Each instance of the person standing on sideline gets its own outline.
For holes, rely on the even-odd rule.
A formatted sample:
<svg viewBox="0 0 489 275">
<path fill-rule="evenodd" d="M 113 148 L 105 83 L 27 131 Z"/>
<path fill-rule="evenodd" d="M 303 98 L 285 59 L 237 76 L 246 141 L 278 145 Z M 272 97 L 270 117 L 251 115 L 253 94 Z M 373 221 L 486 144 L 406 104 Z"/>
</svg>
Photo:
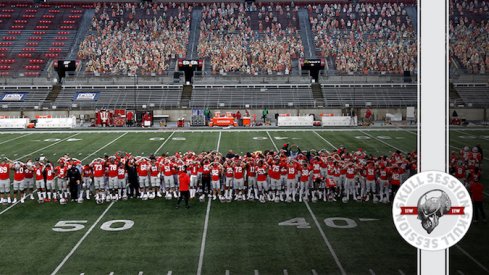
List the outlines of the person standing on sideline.
<svg viewBox="0 0 489 275">
<path fill-rule="evenodd" d="M 482 183 L 480 182 L 478 178 L 477 178 L 471 183 L 470 188 L 470 190 L 473 203 L 474 213 L 474 221 L 475 223 L 479 221 L 479 211 L 481 215 L 484 222 L 486 222 L 486 217 L 483 206 L 483 195 L 484 187 Z"/>
<path fill-rule="evenodd" d="M 266 122 L 267 117 L 269 112 L 268 113 L 268 109 L 269 108 L 265 107 L 262 112 L 262 117 L 264 125 Z"/>
<path fill-rule="evenodd" d="M 69 189 L 70 189 L 71 201 L 75 201 L 77 199 L 80 204 L 82 201 L 81 195 L 79 198 L 78 196 L 80 189 L 81 185 L 80 184 L 82 180 L 81 174 L 79 169 L 74 165 L 72 165 L 68 171 L 67 174 Z"/>
<path fill-rule="evenodd" d="M 180 204 L 183 198 L 185 201 L 185 207 L 189 209 L 189 205 L 188 203 L 190 195 L 189 188 L 190 182 L 190 178 L 188 174 L 186 173 L 187 167 L 183 166 L 181 170 L 180 172 L 179 170 L 179 187 L 180 195 L 176 208 L 179 208 Z"/>
<path fill-rule="evenodd" d="M 134 164 L 134 159 L 131 159 L 126 162 L 127 180 L 129 184 L 129 197 L 133 198 L 135 197 L 139 197 L 139 189 L 138 178 L 137 169 L 135 165 Z"/>
<path fill-rule="evenodd" d="M 236 119 L 238 123 L 238 126 L 243 126 L 242 123 L 242 116 L 239 110 L 238 110 L 235 115 Z"/>
</svg>

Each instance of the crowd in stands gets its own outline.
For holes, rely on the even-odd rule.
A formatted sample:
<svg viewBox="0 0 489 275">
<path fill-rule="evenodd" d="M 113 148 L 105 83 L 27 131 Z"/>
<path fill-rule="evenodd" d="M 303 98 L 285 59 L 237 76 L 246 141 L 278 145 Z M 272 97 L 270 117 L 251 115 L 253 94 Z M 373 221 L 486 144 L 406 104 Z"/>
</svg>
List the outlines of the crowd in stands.
<svg viewBox="0 0 489 275">
<path fill-rule="evenodd" d="M 198 53 L 200 58 L 209 58 L 213 73 L 239 72 L 253 75 L 278 73 L 287 74 L 292 70 L 292 60 L 300 58 L 303 53 L 303 46 L 299 35 L 297 9 L 287 5 L 277 5 L 259 6 L 255 4 L 233 3 L 215 3 L 203 7 Z"/>
<path fill-rule="evenodd" d="M 486 74 L 489 67 L 489 2 L 485 1 L 451 0 L 450 5 L 450 57 L 452 59 L 456 58 L 459 63 L 468 73 L 477 74 Z"/>
<path fill-rule="evenodd" d="M 332 59 L 337 71 L 344 73 L 362 73 L 366 74 L 374 72 L 401 74 L 405 71 L 415 71 L 417 56 L 416 34 L 410 18 L 407 14 L 407 4 L 399 3 L 350 3 L 342 4 L 307 5 L 316 44 L 320 49 L 323 57 Z"/>
<path fill-rule="evenodd" d="M 143 3 L 100 3 L 96 5 L 95 12 L 91 27 L 91 32 L 80 45 L 79 54 L 80 59 L 86 60 L 86 71 L 104 74 L 133 74 L 145 75 L 153 73 L 160 75 L 169 69 L 169 65 L 172 59 L 185 57 L 188 42 L 190 22 L 192 7 L 183 4 L 179 5 L 174 4 L 152 4 L 144 1 Z"/>
</svg>

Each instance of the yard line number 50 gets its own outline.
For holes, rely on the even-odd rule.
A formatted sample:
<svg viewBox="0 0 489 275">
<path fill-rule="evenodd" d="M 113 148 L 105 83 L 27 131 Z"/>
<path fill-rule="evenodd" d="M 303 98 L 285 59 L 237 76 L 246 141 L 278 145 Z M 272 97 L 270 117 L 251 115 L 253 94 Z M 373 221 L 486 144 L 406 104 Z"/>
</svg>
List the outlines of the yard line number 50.
<svg viewBox="0 0 489 275">
<path fill-rule="evenodd" d="M 52 230 L 56 232 L 72 232 L 81 230 L 85 228 L 85 224 L 89 221 L 85 220 L 70 220 L 68 221 L 60 221 L 53 226 Z M 122 231 L 131 229 L 134 225 L 134 221 L 128 220 L 112 220 L 104 223 L 100 226 L 101 230 L 112 232 Z"/>
</svg>

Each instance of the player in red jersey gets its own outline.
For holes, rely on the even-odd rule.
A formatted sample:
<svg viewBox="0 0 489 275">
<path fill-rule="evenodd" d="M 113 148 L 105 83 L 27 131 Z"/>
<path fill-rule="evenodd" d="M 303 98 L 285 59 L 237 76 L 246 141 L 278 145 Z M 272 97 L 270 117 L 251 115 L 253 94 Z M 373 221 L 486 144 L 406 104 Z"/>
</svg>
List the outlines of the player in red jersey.
<svg viewBox="0 0 489 275">
<path fill-rule="evenodd" d="M 85 196 L 87 200 L 90 200 L 90 195 L 91 189 L 93 185 L 92 182 L 93 182 L 92 179 L 93 176 L 92 167 L 89 166 L 91 165 L 86 164 L 88 165 L 83 166 L 82 171 L 82 175 L 83 185 L 82 183 L 83 190 L 82 194 L 85 193 Z"/>
<path fill-rule="evenodd" d="M 20 198 L 19 198 L 21 203 L 24 203 L 24 189 L 25 187 L 24 182 L 25 176 L 24 172 L 25 168 L 25 164 L 21 162 L 17 161 L 16 160 L 13 164 L 12 169 L 14 171 L 13 192 L 13 199 L 12 203 L 16 204 L 17 200 L 17 195 L 20 194 Z"/>
<path fill-rule="evenodd" d="M 45 180 L 43 171 L 44 169 L 44 165 L 39 161 L 35 162 L 34 171 L 35 184 L 37 191 L 38 200 L 41 204 L 46 198 Z"/>
<path fill-rule="evenodd" d="M 175 168 L 174 166 L 169 159 L 165 159 L 160 169 L 162 171 L 163 175 L 163 180 L 167 199 L 171 199 L 172 198 L 172 194 L 173 192 L 175 198 L 176 198 L 175 193 L 175 185 L 174 176 Z"/>
<path fill-rule="evenodd" d="M 0 197 L 1 195 L 0 203 L 5 204 L 9 204 L 11 203 L 10 190 L 10 171 L 12 167 L 12 163 L 5 158 L 0 159 Z"/>
<path fill-rule="evenodd" d="M 298 169 L 298 165 L 295 161 L 291 160 L 288 163 L 287 167 L 287 171 L 286 192 L 286 201 L 289 201 L 290 197 L 288 196 L 291 196 L 292 201 L 296 202 L 297 184 Z"/>
<path fill-rule="evenodd" d="M 139 184 L 141 197 L 140 198 L 144 200 L 148 199 L 148 193 L 147 191 L 149 187 L 149 174 L 150 164 L 147 158 L 140 158 L 140 159 L 136 161 Z"/>
<path fill-rule="evenodd" d="M 119 186 L 118 181 L 118 173 L 117 168 L 118 170 L 118 165 L 114 157 L 110 158 L 109 157 L 109 161 L 107 165 L 108 173 L 107 171 L 108 180 L 108 184 L 109 194 L 107 195 L 107 199 L 108 201 L 113 200 L 117 200 L 119 199 L 118 195 L 117 190 Z"/>
<path fill-rule="evenodd" d="M 60 196 L 60 200 L 62 198 L 66 200 L 68 199 L 69 194 L 67 180 L 67 173 L 68 169 L 64 161 L 63 161 L 58 164 L 60 165 L 55 168 L 55 169 L 57 180 L 57 182 L 58 192 Z"/>
<path fill-rule="evenodd" d="M 247 186 L 248 190 L 247 199 L 250 200 L 258 199 L 258 196 L 256 182 L 256 167 L 253 159 L 249 157 L 248 161 L 247 166 L 246 176 L 247 174 Z"/>
<path fill-rule="evenodd" d="M 149 198 L 152 199 L 156 198 L 156 196 L 161 197 L 161 194 L 159 190 L 160 184 L 160 171 L 155 158 L 151 158 L 150 163 L 149 174 L 150 172 L 150 191 Z"/>
<path fill-rule="evenodd" d="M 201 168 L 201 166 L 199 162 L 197 161 L 191 161 L 189 167 L 188 165 L 188 170 L 190 174 L 190 198 L 194 198 L 196 194 L 196 192 L 198 185 L 199 171 Z"/>
<path fill-rule="evenodd" d="M 301 202 L 304 200 L 302 199 L 307 200 L 309 191 L 309 186 L 311 178 L 312 173 L 311 168 L 311 166 L 306 163 L 303 163 L 303 164 L 300 171 L 299 194 L 299 202 Z M 288 190 L 286 191 L 287 197 L 286 201 L 290 201 L 289 198 L 289 194 Z"/>
<path fill-rule="evenodd" d="M 24 197 L 28 197 L 26 196 L 30 195 L 30 200 L 34 199 L 34 166 L 31 159 L 28 159 L 25 164 L 24 177 L 25 177 L 24 181 L 26 192 L 24 193 Z"/>
<path fill-rule="evenodd" d="M 271 193 L 269 197 L 269 201 L 270 200 L 278 202 L 280 199 L 281 185 L 280 164 L 280 160 L 276 159 L 272 164 L 269 169 L 268 173 L 270 180 L 270 185 Z M 282 200 L 283 202 L 283 197 Z"/>
<path fill-rule="evenodd" d="M 239 158 L 233 168 L 234 172 L 234 188 L 237 200 L 241 200 L 245 199 L 245 197 L 243 193 L 244 187 L 245 170 L 246 166 L 245 165 Z"/>
<path fill-rule="evenodd" d="M 392 190 L 391 196 L 390 200 L 392 201 L 401 185 L 401 174 L 402 172 L 400 168 L 396 165 L 394 165 L 391 172 L 390 177 L 390 183 Z"/>
<path fill-rule="evenodd" d="M 57 202 L 57 195 L 55 182 L 56 174 L 55 169 L 51 162 L 47 161 L 45 168 L 43 171 L 46 182 L 47 198 L 47 202 L 50 202 L 53 198 L 53 202 Z"/>
<path fill-rule="evenodd" d="M 354 166 L 353 163 L 349 163 L 346 167 L 346 176 L 345 186 L 346 200 L 349 200 L 350 194 L 353 195 L 353 199 L 357 201 L 357 197 L 355 183 L 355 179 L 357 172 L 357 171 Z"/>
<path fill-rule="evenodd" d="M 390 173 L 390 168 L 382 165 L 379 168 L 379 176 L 378 180 L 379 184 L 379 191 L 378 193 L 379 197 L 379 201 L 386 203 L 390 201 L 389 199 L 390 187 L 389 179 Z"/>
<path fill-rule="evenodd" d="M 232 199 L 233 193 L 232 195 L 233 188 L 232 190 L 234 178 L 234 171 L 233 167 L 234 163 L 233 164 L 232 160 L 227 160 L 225 164 L 224 165 L 225 176 L 224 193 L 224 199 L 230 202 Z"/>
<path fill-rule="evenodd" d="M 211 176 L 211 183 L 213 191 L 213 200 L 216 200 L 217 197 L 220 193 L 220 180 L 223 170 L 223 169 L 222 165 L 217 162 L 213 162 L 211 166 L 210 174 Z M 221 197 L 222 199 L 224 198 L 222 197 Z"/>
<path fill-rule="evenodd" d="M 104 202 L 105 200 L 105 177 L 104 179 L 105 173 L 105 160 L 101 159 L 102 158 L 98 158 L 94 160 L 93 160 L 90 166 L 92 168 L 94 181 L 94 187 L 96 191 L 95 198 L 97 203 L 99 204 Z"/>
<path fill-rule="evenodd" d="M 118 196 L 124 200 L 127 200 L 127 185 L 126 174 L 125 165 L 121 160 L 118 165 L 117 171 L 118 191 Z"/>
<path fill-rule="evenodd" d="M 259 198 L 260 202 L 264 203 L 265 201 L 265 197 L 264 195 L 266 191 L 267 193 L 268 188 L 267 179 L 268 171 L 268 167 L 264 162 L 263 160 L 259 160 L 256 169 L 257 179 L 256 177 L 257 182 L 256 184 L 257 190 L 255 190 L 255 194 L 257 191 Z"/>
<path fill-rule="evenodd" d="M 373 163 L 369 162 L 365 168 L 364 173 L 365 171 L 365 184 L 362 184 L 361 193 L 361 197 L 368 201 L 371 195 L 375 196 L 375 192 L 376 192 L 375 188 L 376 180 L 376 174 L 377 172 Z"/>
</svg>

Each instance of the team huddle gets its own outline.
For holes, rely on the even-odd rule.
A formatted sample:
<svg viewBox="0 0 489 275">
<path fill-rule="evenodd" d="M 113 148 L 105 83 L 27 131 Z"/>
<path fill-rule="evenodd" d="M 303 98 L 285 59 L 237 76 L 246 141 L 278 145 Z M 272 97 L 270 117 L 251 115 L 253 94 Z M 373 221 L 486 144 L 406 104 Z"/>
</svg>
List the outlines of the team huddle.
<svg viewBox="0 0 489 275">
<path fill-rule="evenodd" d="M 411 175 L 416 173 L 417 157 L 416 151 L 406 154 L 397 151 L 388 156 L 375 156 L 367 154 L 361 149 L 349 153 L 342 145 L 335 153 L 326 150 L 303 152 L 296 146 L 284 146 L 283 150 L 247 153 L 243 155 L 236 154 L 231 151 L 224 155 L 216 151 L 199 153 L 189 152 L 145 157 L 119 152 L 111 156 L 105 156 L 84 164 L 78 159 L 65 155 L 53 163 L 43 157 L 25 162 L 2 159 L 0 163 L 0 183 L 1 203 L 5 204 L 22 202 L 29 197 L 33 199 L 36 192 L 38 202 L 61 202 L 76 201 L 80 203 L 94 197 L 97 203 L 138 198 L 143 200 L 159 198 L 173 199 L 179 196 L 179 173 L 187 173 L 190 177 L 190 198 L 199 198 L 202 202 L 207 197 L 214 200 L 218 199 L 223 202 L 250 200 L 282 202 L 322 201 L 335 201 L 338 197 L 344 202 L 352 200 L 382 202 L 387 203 L 392 199 L 400 185 Z M 69 176 L 71 167 L 76 167 L 79 173 L 79 178 Z M 13 182 L 10 184 L 10 173 L 13 169 Z"/>
</svg>

